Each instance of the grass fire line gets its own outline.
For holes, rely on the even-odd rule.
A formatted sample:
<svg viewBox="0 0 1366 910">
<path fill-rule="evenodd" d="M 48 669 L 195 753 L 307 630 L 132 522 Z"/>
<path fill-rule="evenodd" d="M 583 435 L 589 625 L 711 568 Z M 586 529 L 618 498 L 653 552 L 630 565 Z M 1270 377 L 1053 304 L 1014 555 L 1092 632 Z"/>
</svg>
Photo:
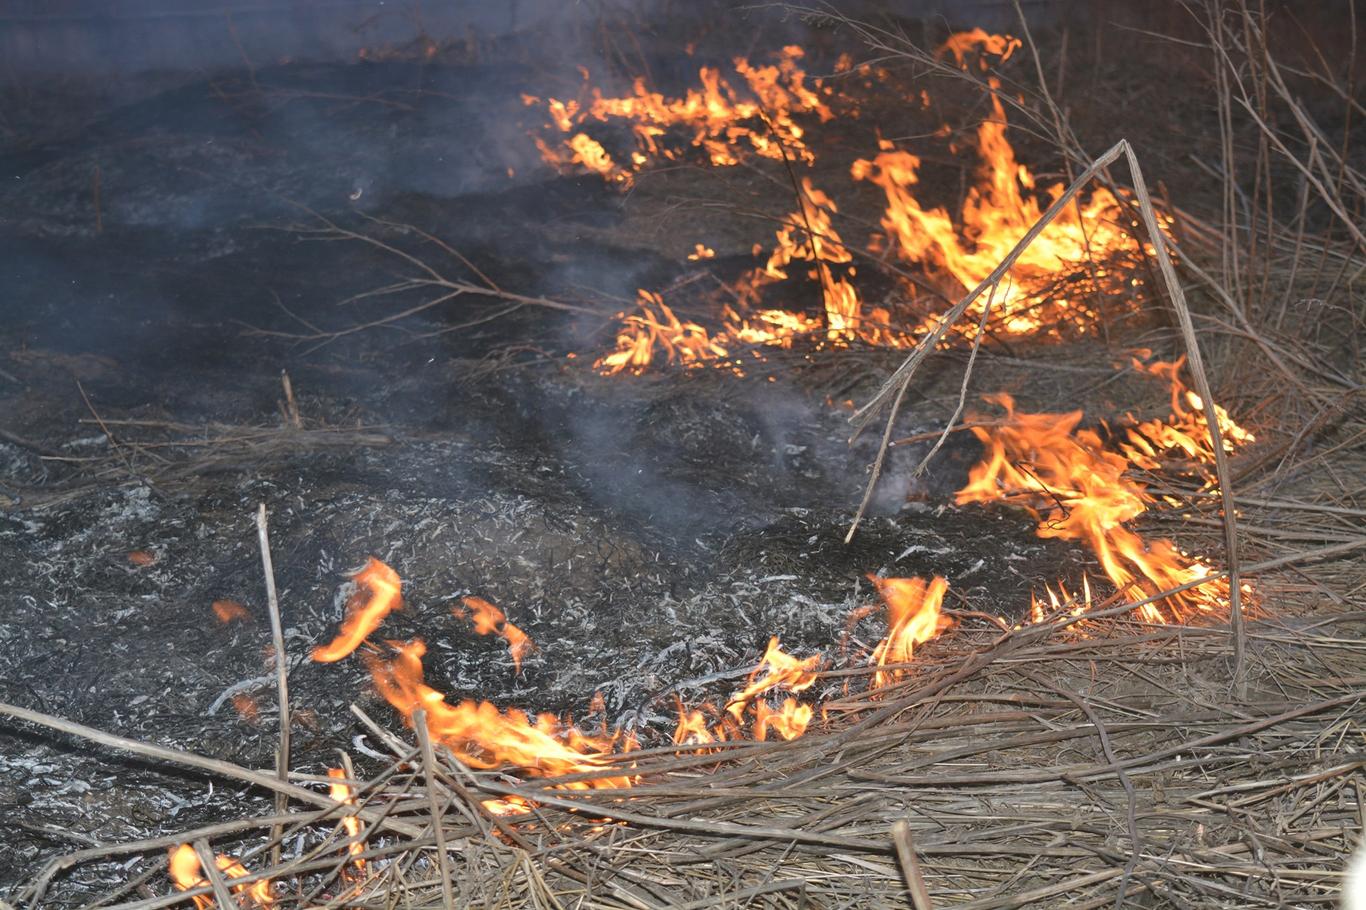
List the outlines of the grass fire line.
<svg viewBox="0 0 1366 910">
<path fill-rule="evenodd" d="M 615 350 L 597 357 L 593 365 L 603 374 L 640 373 L 659 361 L 688 368 L 714 366 L 745 375 L 741 350 L 761 359 L 760 347 L 790 348 L 800 338 L 815 349 L 860 344 L 908 348 L 937 324 L 933 315 L 899 329 L 890 309 L 866 306 L 858 293 L 854 252 L 835 229 L 836 201 L 804 175 L 797 184 L 798 209 L 782 219 L 766 261 L 731 285 L 719 325 L 680 318 L 659 292 L 639 288 L 636 311 L 620 311 Z M 741 160 L 732 148 L 744 144 L 755 154 L 810 166 L 816 155 L 794 117 L 813 118 L 823 125 L 836 117 L 830 105 L 854 105 L 826 80 L 808 79 L 801 67 L 802 49 L 785 47 L 776 65 L 758 68 L 739 58 L 733 65 L 759 100 L 758 107 L 737 100 L 737 93 L 715 68 L 701 67 L 699 87 L 674 100 L 648 91 L 639 79 L 631 95 L 611 98 L 594 86 L 585 103 L 525 96 L 525 104 L 543 107 L 551 120 L 536 142 L 546 163 L 566 174 L 587 171 L 625 189 L 651 163 L 683 160 L 691 150 L 700 151 L 702 166 L 733 167 Z M 937 53 L 963 70 L 983 73 L 991 110 L 976 129 L 975 146 L 981 162 L 956 218 L 943 207 L 927 207 L 916 197 L 922 159 L 880 137 L 876 155 L 853 162 L 850 178 L 877 186 L 885 194 L 885 211 L 865 253 L 874 262 L 888 254 L 957 288 L 972 288 L 992 271 L 1064 189 L 1060 182 L 1041 189 L 1009 143 L 1001 82 L 989 72 L 989 59 L 1004 62 L 1021 47 L 1018 39 L 977 29 L 951 35 Z M 986 326 L 993 335 L 1046 340 L 1095 332 L 1104 315 L 1098 305 L 1125 309 L 1144 279 L 1126 272 L 1117 261 L 1152 250 L 1133 237 L 1138 224 L 1111 190 L 1101 187 L 1080 204 L 1066 208 L 1018 260 Z M 790 266 L 805 262 L 806 277 L 821 288 L 824 312 L 819 317 L 763 304 L 765 289 L 790 277 Z M 628 126 L 635 141 L 629 165 L 619 164 L 587 130 L 614 122 Z M 1085 276 L 1062 289 L 1056 285 L 1060 267 Z M 979 301 L 971 325 L 955 330 L 970 340 L 985 302 Z M 698 242 L 693 261 L 713 258 L 713 248 Z M 750 125 L 761 113 L 769 128 L 757 131 Z"/>
</svg>

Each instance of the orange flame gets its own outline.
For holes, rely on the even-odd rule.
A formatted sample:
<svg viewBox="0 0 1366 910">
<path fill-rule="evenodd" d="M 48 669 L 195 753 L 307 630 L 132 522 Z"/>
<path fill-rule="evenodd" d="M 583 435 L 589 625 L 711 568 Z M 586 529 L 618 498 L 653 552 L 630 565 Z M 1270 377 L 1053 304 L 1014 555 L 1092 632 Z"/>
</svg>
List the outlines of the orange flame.
<svg viewBox="0 0 1366 910">
<path fill-rule="evenodd" d="M 490 703 L 467 700 L 453 706 L 446 703 L 443 694 L 425 684 L 422 660 L 426 650 L 423 642 L 417 640 L 406 643 L 390 642 L 397 654 L 387 661 L 370 654 L 363 655 L 379 693 L 411 723 L 412 714 L 419 708 L 426 709 L 429 733 L 465 763 L 481 769 L 507 764 L 539 776 L 558 776 L 601 770 L 615 752 L 633 749 L 635 741 L 618 735 L 591 736 L 552 715 L 541 714 L 534 719 L 516 708 L 503 710 Z M 567 785 L 573 788 L 609 788 L 630 786 L 630 778 L 623 775 Z"/>
<path fill-rule="evenodd" d="M 718 742 L 723 742 L 728 738 L 724 724 L 720 723 L 713 726 L 707 715 L 707 711 L 715 711 L 706 705 L 701 709 L 690 709 L 685 707 L 680 698 L 676 700 L 678 719 L 672 738 L 673 742 L 678 745 L 695 745 L 701 747 L 694 751 L 701 753 L 711 751 L 705 747 Z"/>
<path fill-rule="evenodd" d="M 813 114 L 825 122 L 834 115 L 820 98 L 820 80 L 808 87 L 805 73 L 797 63 L 805 53 L 799 46 L 783 47 L 775 65 L 755 66 L 738 57 L 733 66 L 755 100 L 744 100 L 716 68 L 702 67 L 699 72 L 700 89 L 689 89 L 682 98 L 667 98 L 648 89 L 644 78 L 636 78 L 631 95 L 610 98 L 594 87 L 589 104 L 523 95 L 523 102 L 529 106 L 544 105 L 552 129 L 571 136 L 556 146 L 542 136 L 535 139 L 544 160 L 559 171 L 572 172 L 584 170 L 601 175 L 606 181 L 629 187 L 638 171 L 655 159 L 676 160 L 687 145 L 702 151 L 713 166 L 738 165 L 743 145 L 761 157 L 782 160 L 786 155 L 809 163 L 815 157 L 802 140 L 805 131 L 793 120 L 794 115 Z M 615 162 L 599 142 L 582 130 L 586 124 L 615 122 L 629 123 L 636 143 L 628 164 Z M 682 147 L 670 132 L 678 128 L 687 136 Z"/>
<path fill-rule="evenodd" d="M 452 611 L 459 619 L 468 617 L 472 620 L 475 632 L 480 635 L 496 634 L 506 641 L 517 672 L 520 672 L 523 657 L 535 649 L 534 643 L 520 628 L 508 621 L 500 609 L 483 598 L 469 596 L 462 599 L 463 608 L 459 606 L 452 607 Z"/>
<path fill-rule="evenodd" d="M 662 351 L 666 360 L 671 363 L 677 361 L 686 367 L 700 365 L 703 361 L 727 356 L 726 349 L 710 337 L 705 329 L 695 323 L 680 321 L 659 295 L 641 289 L 638 293 L 639 314 L 617 314 L 622 321 L 615 351 L 599 358 L 593 367 L 609 376 L 624 371 L 640 373 L 652 362 L 656 347 Z"/>
<path fill-rule="evenodd" d="M 401 583 L 398 575 L 392 568 L 372 557 L 365 567 L 352 578 L 359 588 L 348 601 L 342 627 L 335 639 L 327 645 L 316 647 L 312 653 L 313 660 L 321 662 L 335 662 L 351 654 L 380 624 L 387 615 L 401 605 Z"/>
<path fill-rule="evenodd" d="M 1210 572 L 1209 567 L 1183 554 L 1172 542 L 1163 539 L 1148 543 L 1123 524 L 1145 512 L 1152 500 L 1142 485 L 1125 475 L 1128 462 L 1122 455 L 1105 450 L 1096 431 L 1077 428 L 1083 414 L 1079 411 L 1062 414 L 1016 412 L 1012 397 L 1003 393 L 985 399 L 1006 409 L 1006 417 L 994 426 L 974 426 L 973 431 L 988 449 L 982 461 L 970 469 L 969 482 L 956 496 L 959 503 L 1005 500 L 1027 508 L 1039 519 L 1038 536 L 1085 541 L 1089 545 L 1108 577 L 1121 592 L 1139 593 L 1143 598 L 1201 579 Z M 1213 582 L 1167 598 L 1173 618 L 1180 619 L 1190 609 L 1208 611 L 1221 601 L 1227 584 Z M 1139 608 L 1143 619 L 1153 622 L 1168 621 L 1156 603 Z"/>
<path fill-rule="evenodd" d="M 737 345 L 790 347 L 794 338 L 825 330 L 819 344 L 844 345 L 854 341 L 900 348 L 938 325 L 935 318 L 923 319 L 909 331 L 894 330 L 889 309 L 865 307 L 855 285 L 851 253 L 833 227 L 834 200 L 805 177 L 800 180 L 799 209 L 786 217 L 764 266 L 740 278 L 731 289 L 738 304 L 725 310 L 719 327 L 678 320 L 657 295 L 641 290 L 641 313 L 622 315 L 615 351 L 597 359 L 595 366 L 601 373 L 643 372 L 657 356 L 691 367 L 709 364 L 739 371 L 729 358 Z M 976 132 L 981 166 L 956 221 L 945 208 L 924 206 L 916 195 L 921 159 L 880 139 L 878 155 L 853 162 L 851 177 L 878 185 L 886 196 L 881 235 L 869 247 L 880 254 L 891 248 L 901 259 L 947 277 L 963 287 L 974 287 L 990 273 L 1065 189 L 1061 182 L 1039 191 L 1030 169 L 1019 163 L 1006 136 L 1007 121 L 999 79 L 987 77 L 991 110 Z M 988 301 L 994 309 L 990 327 L 995 334 L 1054 335 L 1065 325 L 1080 334 L 1095 328 L 1101 298 L 1116 299 L 1142 279 L 1117 283 L 1101 261 L 1138 248 L 1115 196 L 1102 186 L 1064 209 L 1018 258 L 1006 284 L 976 302 L 959 334 L 971 337 Z M 664 139 L 667 126 L 685 122 L 704 125 L 693 136 L 717 166 L 736 163 L 743 142 L 765 156 L 780 145 L 742 125 L 751 109 L 737 103 L 714 71 L 703 69 L 704 92 L 679 107 L 645 91 L 638 80 L 635 97 L 609 100 L 596 93 L 590 105 L 551 100 L 545 105 L 556 128 L 566 135 L 588 120 L 624 119 L 635 124 L 639 147 L 629 168 L 583 153 L 577 132 L 560 151 L 538 141 L 548 161 L 602 173 L 605 179 L 626 182 L 650 160 L 677 156 Z M 791 262 L 807 261 L 807 276 L 821 287 L 825 324 L 804 314 L 760 308 L 761 289 L 787 277 Z M 977 29 L 952 35 L 939 51 L 967 70 L 972 52 L 984 73 L 989 55 L 1005 60 L 1021 45 L 1018 39 Z M 788 61 L 751 87 L 771 108 L 831 115 L 815 94 L 808 96 L 785 81 L 801 49 L 786 49 Z M 1077 263 L 1091 263 L 1089 278 L 1076 282 L 1066 274 Z M 769 105 L 767 93 L 782 91 L 790 96 L 783 104 Z M 800 128 L 788 120 L 777 134 L 800 136 Z M 801 161 L 815 160 L 809 148 L 796 145 Z M 759 73 L 737 61 L 738 72 Z"/>
<path fill-rule="evenodd" d="M 799 693 L 811 687 L 817 680 L 821 658 L 817 655 L 807 658 L 797 658 L 781 650 L 778 636 L 772 636 L 759 664 L 749 677 L 745 689 L 726 703 L 725 710 L 736 722 L 741 722 L 748 707 L 768 691 L 779 689 Z M 809 706 L 799 705 L 794 699 L 787 699 L 782 708 L 776 713 L 760 700 L 756 708 L 756 717 L 753 729 L 756 739 L 763 740 L 770 726 L 788 739 L 801 735 L 812 716 Z"/>
<path fill-rule="evenodd" d="M 362 873 L 365 867 L 365 860 L 358 857 L 364 850 L 364 844 L 360 837 L 362 828 L 360 819 L 354 816 L 344 816 L 341 822 L 350 842 L 347 850 L 353 857 L 353 863 L 356 873 Z M 346 781 L 347 774 L 343 768 L 328 768 L 328 775 L 333 781 L 329 786 L 329 794 L 333 800 L 349 805 L 355 805 L 350 786 Z"/>
<path fill-rule="evenodd" d="M 872 662 L 879 667 L 908 663 L 912 660 L 915 646 L 929 641 L 954 624 L 953 620 L 941 613 L 942 601 L 949 584 L 943 576 L 936 576 L 927 584 L 922 578 L 884 578 L 868 575 L 888 609 L 888 633 L 874 649 Z M 903 669 L 878 670 L 874 675 L 872 687 L 876 689 L 889 685 L 902 677 Z"/>
<path fill-rule="evenodd" d="M 1204 404 L 1198 395 L 1187 389 L 1178 374 L 1186 359 L 1183 355 L 1173 362 L 1156 361 L 1147 365 L 1135 357 L 1131 363 L 1137 370 L 1166 379 L 1171 389 L 1171 415 L 1165 420 L 1155 419 L 1139 423 L 1127 430 L 1125 440 L 1120 443 L 1120 449 L 1133 464 L 1153 471 L 1161 466 L 1158 457 L 1165 452 L 1178 451 L 1197 463 L 1212 465 L 1215 461 Z M 1236 423 L 1221 406 L 1216 403 L 1215 412 L 1224 450 L 1230 454 L 1238 447 L 1255 441 L 1255 436 Z"/>
<path fill-rule="evenodd" d="M 174 886 L 181 891 L 208 886 L 209 882 L 202 876 L 202 867 L 198 856 L 189 844 L 182 844 L 170 849 L 168 859 L 168 872 Z M 254 882 L 235 885 L 230 885 L 230 890 L 239 900 L 246 899 L 248 906 L 269 907 L 274 902 L 269 879 L 261 879 Z M 247 869 L 234 858 L 220 854 L 215 856 L 215 865 L 227 880 L 242 878 L 248 875 Z M 209 895 L 198 895 L 193 898 L 197 910 L 206 910 L 215 906 L 215 901 Z"/>
</svg>

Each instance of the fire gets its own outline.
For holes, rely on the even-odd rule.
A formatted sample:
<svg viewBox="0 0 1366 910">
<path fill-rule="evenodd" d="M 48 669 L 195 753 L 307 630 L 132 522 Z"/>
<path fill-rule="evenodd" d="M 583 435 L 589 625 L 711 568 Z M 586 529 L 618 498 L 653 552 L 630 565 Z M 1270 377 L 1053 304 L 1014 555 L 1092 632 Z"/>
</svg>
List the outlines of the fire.
<svg viewBox="0 0 1366 910">
<path fill-rule="evenodd" d="M 751 704 L 755 705 L 754 736 L 756 740 L 764 740 L 768 730 L 772 729 L 785 739 L 791 739 L 801 735 L 812 717 L 812 708 L 788 697 L 779 709 L 773 709 L 760 697 L 771 691 L 780 689 L 794 693 L 800 693 L 811 687 L 817 680 L 821 659 L 818 655 L 807 658 L 797 658 L 781 650 L 779 636 L 772 636 L 759 664 L 748 679 L 745 689 L 726 703 L 725 712 L 739 724 Z"/>
<path fill-rule="evenodd" d="M 1175 361 L 1156 361 L 1146 366 L 1138 357 L 1131 361 L 1136 370 L 1167 379 L 1171 390 L 1171 415 L 1165 420 L 1156 419 L 1138 423 L 1126 430 L 1125 439 L 1119 443 L 1120 449 L 1133 464 L 1153 471 L 1161 466 L 1158 457 L 1165 452 L 1182 452 L 1189 460 L 1211 466 L 1215 461 L 1204 404 L 1198 395 L 1186 388 L 1178 373 L 1186 360 L 1183 355 Z M 1255 436 L 1236 423 L 1221 406 L 1215 404 L 1215 412 L 1225 452 L 1232 453 L 1238 447 L 1255 441 Z"/>
<path fill-rule="evenodd" d="M 342 627 L 335 639 L 327 645 L 316 647 L 312 655 L 316 662 L 335 662 L 351 654 L 380 624 L 387 615 L 401 605 L 401 582 L 396 572 L 387 565 L 372 557 L 363 569 L 354 576 L 353 580 L 358 587 L 355 593 L 348 601 Z"/>
<path fill-rule="evenodd" d="M 886 144 L 875 158 L 856 161 L 850 171 L 854 179 L 871 181 L 885 192 L 886 208 L 881 224 L 903 260 L 944 271 L 965 289 L 973 287 L 990 274 L 1065 189 L 1061 182 L 1046 189 L 1041 203 L 1031 171 L 1019 162 L 1006 136 L 1007 118 L 1000 99 L 1001 84 L 994 76 L 987 80 L 992 111 L 977 129 L 977 149 L 983 162 L 962 206 L 960 228 L 944 208 L 925 209 L 912 190 L 919 181 L 920 158 Z M 1020 335 L 1043 331 L 1059 320 L 1071 321 L 1082 331 L 1099 316 L 1084 302 L 1043 293 L 1070 264 L 1090 261 L 1134 245 L 1129 233 L 1119 225 L 1120 205 L 1111 192 L 1100 187 L 1087 202 L 1066 208 L 1017 260 L 1010 286 L 1003 286 L 995 300 L 997 323 L 1007 334 Z M 988 34 L 979 29 L 952 36 L 939 53 L 952 53 L 961 68 L 967 69 L 967 55 L 974 47 L 1005 60 L 1020 44 L 1016 38 Z M 980 317 L 987 300 L 980 300 L 969 315 Z M 985 58 L 978 58 L 985 71 Z"/>
<path fill-rule="evenodd" d="M 198 856 L 189 844 L 182 844 L 170 849 L 168 859 L 168 872 L 174 886 L 181 891 L 208 886 L 209 882 L 202 875 L 202 867 Z M 269 880 L 262 879 L 249 883 L 230 885 L 230 890 L 241 902 L 244 898 L 248 907 L 269 907 L 274 901 Z M 215 864 L 226 880 L 242 878 L 248 875 L 248 871 L 239 861 L 231 857 L 220 854 L 215 856 Z M 207 910 L 215 905 L 213 898 L 207 895 L 198 895 L 193 898 L 197 910 Z"/>
<path fill-rule="evenodd" d="M 872 662 L 879 667 L 909 663 L 912 659 L 915 646 L 929 641 L 954 624 L 952 619 L 941 614 L 943 597 L 948 587 L 946 579 L 938 575 L 927 584 L 922 578 L 882 578 L 870 575 L 871 580 L 886 605 L 888 617 L 888 633 L 874 649 Z M 874 674 L 872 687 L 876 689 L 889 685 L 902 677 L 903 669 L 880 670 Z"/>
<path fill-rule="evenodd" d="M 639 312 L 617 314 L 621 323 L 614 351 L 597 359 L 594 367 L 606 374 L 643 371 L 657 358 L 688 367 L 710 365 L 736 369 L 732 355 L 740 345 L 790 347 L 795 338 L 807 337 L 817 344 L 842 346 L 854 342 L 904 348 L 935 326 L 934 317 L 916 317 L 908 330 L 895 330 L 889 309 L 865 306 L 858 291 L 852 253 L 832 223 L 838 208 L 833 198 L 803 176 L 797 185 L 798 209 L 784 218 L 765 264 L 738 278 L 730 289 L 737 303 L 724 307 L 717 325 L 679 321 L 657 293 L 640 290 Z M 987 76 L 990 111 L 975 133 L 981 164 L 956 219 L 946 208 L 926 206 L 918 195 L 922 159 L 880 138 L 876 155 L 854 161 L 849 175 L 880 187 L 886 200 L 879 234 L 871 239 L 868 250 L 879 255 L 890 254 L 954 285 L 946 294 L 975 286 L 994 269 L 1065 189 L 1061 182 L 1040 190 L 1031 171 L 1018 161 L 1006 134 L 1007 119 L 998 78 Z M 783 112 L 816 113 L 823 122 L 834 116 L 815 93 L 808 94 L 796 63 L 801 49 L 788 47 L 778 67 L 756 69 L 737 61 L 775 127 L 760 134 L 745 124 L 757 112 L 737 101 L 713 70 L 702 70 L 703 91 L 677 103 L 649 94 L 638 79 L 633 97 L 610 99 L 594 90 L 592 102 L 545 101 L 553 128 L 567 135 L 589 122 L 619 119 L 633 124 L 638 147 L 629 166 L 617 163 L 586 133 L 576 132 L 557 148 L 537 140 L 547 160 L 559 167 L 597 172 L 610 181 L 628 184 L 651 160 L 677 158 L 677 149 L 665 141 L 668 126 L 692 124 L 694 144 L 706 149 L 713 165 L 726 166 L 740 161 L 742 145 L 770 158 L 782 146 L 770 140 L 778 134 L 797 163 L 813 163 L 815 154 L 799 140 L 802 132 Z M 1018 259 L 1008 282 L 991 297 L 993 334 L 1052 336 L 1066 326 L 1081 334 L 1094 329 L 1103 300 L 1123 300 L 1140 279 L 1121 276 L 1109 260 L 1139 249 L 1118 199 L 1103 187 L 1065 209 Z M 823 319 L 762 306 L 763 289 L 788 278 L 791 264 L 806 262 L 805 276 L 820 289 Z M 1004 61 L 1021 45 L 1017 38 L 975 30 L 952 35 L 939 51 L 967 70 L 972 59 L 987 73 L 989 56 Z M 971 338 L 989 299 L 978 300 L 958 334 Z M 689 260 L 708 257 L 710 248 L 698 243 Z M 1085 274 L 1075 266 L 1090 263 Z"/>
<path fill-rule="evenodd" d="M 673 742 L 678 745 L 695 745 L 703 747 L 729 739 L 724 722 L 710 720 L 707 715 L 717 713 L 709 706 L 704 706 L 700 709 L 688 709 L 679 698 L 676 702 L 678 719 L 672 738 Z"/>
<path fill-rule="evenodd" d="M 370 654 L 363 655 L 379 693 L 410 722 L 414 711 L 425 708 L 430 734 L 468 765 L 482 769 L 509 765 L 538 776 L 558 776 L 602 770 L 613 754 L 634 748 L 634 741 L 621 735 L 589 735 L 553 715 L 542 714 L 534 718 L 517 708 L 501 709 L 489 702 L 464 701 L 450 706 L 440 692 L 425 684 L 422 660 L 426 650 L 424 642 L 417 640 L 406 643 L 390 642 L 396 653 L 390 661 Z M 609 788 L 630 786 L 629 776 L 621 775 L 568 785 L 573 788 Z"/>
<path fill-rule="evenodd" d="M 469 596 L 462 599 L 463 606 L 454 607 L 452 611 L 458 618 L 468 617 L 472 620 L 475 632 L 480 635 L 496 634 L 506 641 L 517 672 L 520 672 L 523 657 L 535 649 L 534 643 L 520 628 L 508 621 L 500 609 L 480 597 Z"/>
<path fill-rule="evenodd" d="M 798 46 L 783 47 L 774 65 L 756 66 L 739 57 L 733 61 L 735 73 L 743 80 L 750 98 L 746 98 L 715 68 L 703 66 L 699 71 L 700 88 L 689 89 L 681 99 L 650 91 L 643 76 L 635 80 L 630 95 L 607 97 L 596 87 L 586 102 L 523 95 L 526 106 L 543 105 L 550 121 L 547 128 L 560 134 L 560 139 L 535 138 L 544 161 L 564 172 L 590 171 L 619 186 L 631 186 L 637 173 L 653 160 L 678 160 L 688 146 L 700 150 L 712 166 L 734 166 L 741 161 L 743 150 L 777 161 L 789 156 L 809 164 L 815 156 L 803 141 L 804 131 L 793 116 L 813 115 L 825 122 L 835 116 L 821 98 L 821 80 L 808 81 L 799 63 L 805 52 Z M 635 147 L 616 160 L 586 129 L 617 123 L 629 127 Z"/>
<path fill-rule="evenodd" d="M 681 321 L 665 303 L 660 295 L 640 289 L 638 298 L 639 314 L 618 313 L 622 326 L 617 338 L 616 350 L 599 358 L 594 365 L 602 374 L 611 375 L 624 371 L 640 373 L 653 361 L 656 348 L 661 350 L 668 363 L 678 362 L 685 367 L 696 366 L 707 360 L 727 357 L 727 349 L 710 337 L 706 329 L 695 323 Z"/>
<path fill-rule="evenodd" d="M 365 860 L 359 856 L 364 850 L 364 845 L 360 835 L 362 830 L 360 819 L 354 816 L 347 816 L 342 819 L 343 828 L 351 842 L 348 847 L 356 873 L 362 873 L 365 867 Z M 333 800 L 349 805 L 355 805 L 350 786 L 346 781 L 347 775 L 344 769 L 336 768 L 329 768 L 327 774 L 333 781 L 329 786 L 329 794 Z"/>
<path fill-rule="evenodd" d="M 988 426 L 975 426 L 972 431 L 986 447 L 985 458 L 971 469 L 968 483 L 956 496 L 958 503 L 1004 500 L 1025 507 L 1038 518 L 1040 537 L 1078 540 L 1088 544 L 1117 590 L 1145 598 L 1201 579 L 1210 573 L 1209 567 L 1185 554 L 1165 538 L 1148 543 L 1124 524 L 1145 512 L 1153 501 L 1143 485 L 1125 474 L 1130 462 L 1121 454 L 1106 450 L 1097 431 L 1078 427 L 1083 413 L 1020 413 L 1009 395 L 1001 392 L 986 399 L 1006 409 L 1005 418 Z M 1172 619 L 1180 620 L 1192 610 L 1209 611 L 1224 600 L 1227 584 L 1216 580 L 1165 599 Z M 1152 623 L 1169 620 L 1156 603 L 1140 607 L 1141 616 Z"/>
<path fill-rule="evenodd" d="M 229 600 L 214 600 L 211 607 L 219 622 L 225 624 L 235 621 L 247 621 L 251 618 L 246 607 L 237 601 Z"/>
</svg>

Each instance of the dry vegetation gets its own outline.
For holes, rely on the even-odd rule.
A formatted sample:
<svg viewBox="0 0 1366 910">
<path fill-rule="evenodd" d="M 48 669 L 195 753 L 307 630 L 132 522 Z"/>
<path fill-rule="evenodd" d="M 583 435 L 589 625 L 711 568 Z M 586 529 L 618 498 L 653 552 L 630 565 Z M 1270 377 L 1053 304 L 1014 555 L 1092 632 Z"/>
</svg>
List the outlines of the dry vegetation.
<svg viewBox="0 0 1366 910">
<path fill-rule="evenodd" d="M 418 731 L 391 732 L 360 716 L 392 753 L 387 769 L 351 783 L 354 800 L 339 804 L 308 774 L 275 775 L 103 734 L 2 704 L 0 713 L 129 753 L 283 794 L 284 812 L 59 856 L 10 902 L 37 908 L 70 868 L 201 842 L 242 859 L 250 875 L 167 895 L 164 862 L 156 862 L 90 907 L 151 908 L 190 901 L 248 904 L 242 883 L 272 879 L 278 904 L 294 907 L 884 907 L 1310 907 L 1331 905 L 1363 820 L 1362 697 L 1366 695 L 1366 646 L 1362 634 L 1366 412 L 1361 403 L 1366 181 L 1352 137 L 1363 117 L 1354 59 L 1287 27 L 1287 10 L 1267 11 L 1244 0 L 1216 0 L 1186 6 L 1178 53 L 1197 59 L 1210 84 L 1211 145 L 1182 156 L 1218 188 L 1205 199 L 1158 201 L 1176 216 L 1174 257 L 1158 260 L 1173 333 L 1190 356 L 1198 389 L 1205 400 L 1235 400 L 1253 417 L 1265 444 L 1219 467 L 1220 490 L 1155 478 L 1159 491 L 1185 503 L 1158 516 L 1229 555 L 1223 571 L 1257 583 L 1245 622 L 1202 627 L 1138 625 L 1123 601 L 1009 631 L 967 616 L 957 632 L 917 652 L 914 672 L 892 687 L 864 694 L 867 667 L 828 671 L 848 683 L 846 696 L 826 703 L 827 729 L 788 743 L 728 743 L 702 755 L 674 747 L 631 752 L 599 776 L 631 775 L 630 789 L 575 789 L 576 778 L 521 780 L 468 767 Z M 1093 178 L 1130 188 L 1152 235 L 1158 234 L 1132 151 L 1120 145 L 1096 159 L 1078 137 L 1059 87 L 1059 35 L 1024 36 L 1033 76 L 1012 112 L 1051 142 L 1078 186 Z M 848 22 L 877 57 L 941 68 L 943 64 L 900 33 Z M 859 414 L 864 424 L 883 417 L 934 342 L 914 352 Z M 487 801 L 506 796 L 529 801 L 531 813 L 509 818 L 489 811 Z M 1008 262 L 951 312 L 954 320 L 1008 270 Z M 431 276 L 450 293 L 488 293 Z M 1221 518 L 1220 505 L 1236 507 L 1237 527 Z M 252 445 L 246 431 L 224 430 L 224 435 Z M 508 295 L 506 305 L 546 305 Z M 341 820 L 361 819 L 354 837 Z"/>
</svg>

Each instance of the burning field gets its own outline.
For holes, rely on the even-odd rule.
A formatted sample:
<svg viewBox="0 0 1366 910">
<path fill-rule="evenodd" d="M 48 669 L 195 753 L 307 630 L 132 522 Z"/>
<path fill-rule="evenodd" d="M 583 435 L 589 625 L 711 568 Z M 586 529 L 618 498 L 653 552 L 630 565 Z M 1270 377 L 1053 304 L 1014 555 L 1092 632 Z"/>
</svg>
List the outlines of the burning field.
<svg viewBox="0 0 1366 910">
<path fill-rule="evenodd" d="M 223 25 L 233 56 L 225 64 L 80 73 L 40 89 L 16 74 L 0 154 L 16 180 L 0 189 L 10 291 L 0 332 L 0 638 L 8 657 L 0 682 L 0 908 L 319 907 L 1314 907 L 1334 904 L 1362 829 L 1366 412 L 1362 407 L 1363 162 L 1352 14 L 1215 2 L 1140 19 L 1115 6 L 968 4 L 950 17 L 911 10 L 609 3 L 499 17 L 367 20 L 346 31 L 352 47 L 264 57 L 289 3 Z M 130 15 L 68 28 L 190 28 L 175 17 Z M 20 49 L 43 38 L 41 16 L 11 35 Z"/>
</svg>

